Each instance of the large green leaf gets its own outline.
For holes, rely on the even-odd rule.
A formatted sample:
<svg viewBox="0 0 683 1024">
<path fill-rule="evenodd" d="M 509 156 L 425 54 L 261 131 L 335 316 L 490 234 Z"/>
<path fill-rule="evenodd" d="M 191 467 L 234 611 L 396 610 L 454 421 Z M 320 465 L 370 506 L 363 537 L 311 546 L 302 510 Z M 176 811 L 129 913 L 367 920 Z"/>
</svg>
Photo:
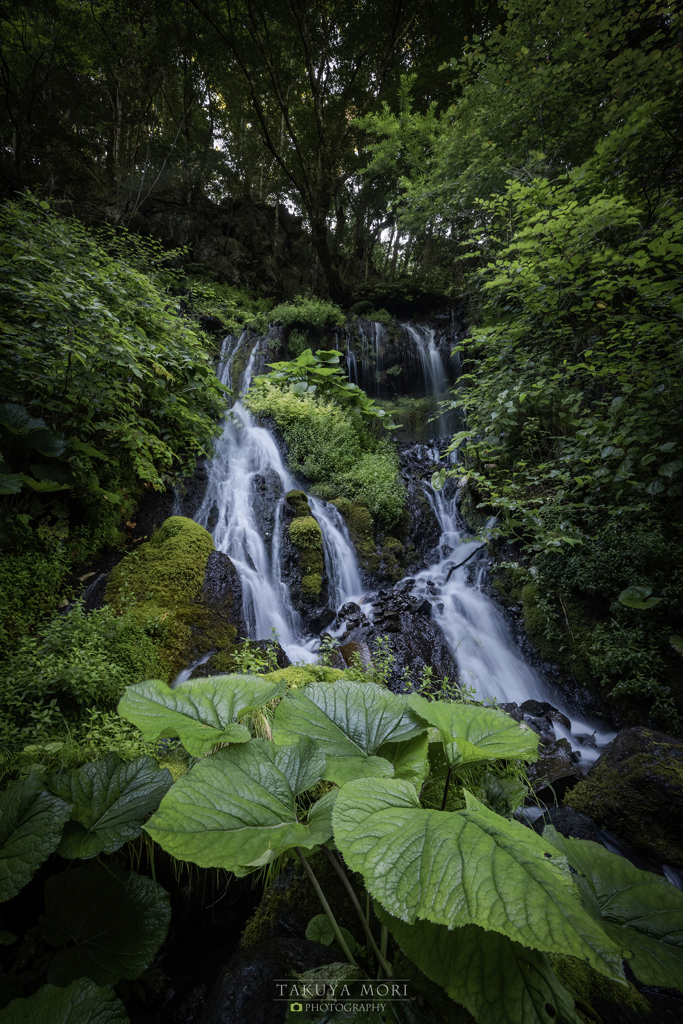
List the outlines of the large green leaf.
<svg viewBox="0 0 683 1024">
<path fill-rule="evenodd" d="M 154 680 L 141 683 L 127 688 L 118 706 L 119 714 L 139 728 L 146 740 L 153 741 L 163 736 L 178 736 L 189 753 L 200 757 L 220 743 L 246 743 L 250 738 L 249 729 L 236 723 L 252 709 L 262 706 L 287 691 L 284 682 L 274 685 L 260 676 L 226 675 L 181 684 L 173 689 L 163 682 Z"/>
<path fill-rule="evenodd" d="M 45 791 L 42 779 L 35 775 L 30 776 L 10 785 L 0 796 L 0 902 L 12 898 L 28 883 L 37 869 L 58 846 L 64 825 L 71 815 L 71 805 L 58 797 Z"/>
<path fill-rule="evenodd" d="M 319 781 L 324 771 L 325 756 L 313 742 L 302 739 L 297 745 L 279 746 L 262 739 L 255 739 L 244 745 L 226 748 L 199 762 L 173 786 L 145 829 L 159 845 L 178 859 L 193 862 L 203 867 L 219 867 L 243 873 L 240 869 L 265 865 L 285 849 L 294 846 L 310 848 L 327 840 L 331 836 L 330 798 L 319 814 L 311 813 L 308 824 L 299 822 L 295 797 Z"/>
<path fill-rule="evenodd" d="M 44 985 L 31 996 L 13 1000 L 0 1014 L 3 1024 L 127 1024 L 129 1019 L 121 1002 L 109 987 L 100 987 L 87 978 L 80 978 L 64 988 L 51 984 Z"/>
<path fill-rule="evenodd" d="M 170 771 L 159 769 L 154 759 L 145 754 L 131 762 L 125 762 L 114 753 L 110 753 L 103 760 L 88 763 L 73 771 L 63 771 L 52 777 L 48 788 L 73 806 L 72 821 L 66 825 L 58 850 L 65 858 L 90 858 L 102 853 L 112 853 L 126 842 L 137 838 L 148 815 L 157 808 L 162 798 L 173 782 Z"/>
<path fill-rule="evenodd" d="M 53 907 L 43 924 L 42 935 L 53 946 L 68 946 L 56 954 L 49 967 L 48 981 L 64 986 L 83 975 L 100 985 L 111 985 L 122 979 L 131 980 L 136 978 L 150 966 L 167 935 L 171 914 L 169 894 L 151 879 L 132 872 L 125 872 L 110 864 L 106 866 L 98 861 L 91 861 L 83 866 L 52 876 L 45 885 L 46 908 Z"/>
<path fill-rule="evenodd" d="M 392 779 L 379 781 L 366 779 L 349 783 L 340 790 L 333 814 L 334 838 L 350 869 L 363 874 L 367 888 L 386 910 L 409 924 L 421 918 L 451 928 L 472 924 L 500 933 L 530 948 L 578 956 L 609 977 L 622 977 L 620 952 L 581 903 L 566 862 L 551 844 L 517 822 L 504 820 L 467 793 L 467 808 L 452 813 L 421 808 L 415 787 L 405 781 Z"/>
<path fill-rule="evenodd" d="M 429 774 L 430 768 L 428 754 L 429 743 L 427 733 L 424 733 L 404 742 L 386 743 L 379 748 L 379 755 L 387 760 L 392 765 L 394 770 L 393 777 L 409 781 L 419 788 Z"/>
<path fill-rule="evenodd" d="M 377 914 L 381 922 L 387 926 L 403 951 L 430 979 L 441 985 L 451 998 L 465 1006 L 481 1024 L 581 1024 L 574 1008 L 574 1000 L 555 975 L 544 953 L 526 947 L 501 934 L 472 925 L 450 930 L 443 926 L 420 920 L 412 925 L 404 923 L 377 906 Z"/>
<path fill-rule="evenodd" d="M 513 759 L 536 760 L 539 737 L 523 723 L 518 723 L 508 715 L 497 709 L 446 701 L 431 701 L 412 693 L 408 699 L 409 706 L 426 722 L 438 729 L 449 764 L 456 768 L 463 768 L 484 762 L 499 759 Z"/>
<path fill-rule="evenodd" d="M 283 744 L 296 742 L 300 737 L 309 737 L 319 744 L 326 757 L 325 779 L 341 784 L 359 777 L 392 776 L 393 767 L 389 760 L 378 753 L 384 744 L 408 741 L 426 732 L 426 728 L 406 705 L 405 700 L 378 686 L 340 680 L 335 685 L 311 684 L 303 691 L 290 692 L 276 710 L 273 729 L 275 742 Z"/>
<path fill-rule="evenodd" d="M 639 979 L 647 984 L 678 988 L 683 992 L 683 894 L 665 878 L 637 868 L 624 858 L 611 853 L 599 844 L 565 837 L 550 826 L 544 830 L 544 837 L 566 856 L 569 862 L 583 877 L 587 885 L 585 903 L 601 920 L 602 925 L 614 941 L 631 954 L 628 964 Z"/>
</svg>

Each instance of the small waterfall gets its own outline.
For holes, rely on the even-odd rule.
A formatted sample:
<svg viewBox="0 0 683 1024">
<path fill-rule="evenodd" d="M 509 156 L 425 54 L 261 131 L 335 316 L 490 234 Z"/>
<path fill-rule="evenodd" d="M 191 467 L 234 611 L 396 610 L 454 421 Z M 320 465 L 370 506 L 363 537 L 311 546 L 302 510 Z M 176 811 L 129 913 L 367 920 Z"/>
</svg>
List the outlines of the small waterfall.
<svg viewBox="0 0 683 1024">
<path fill-rule="evenodd" d="M 380 376 L 383 370 L 384 362 L 382 349 L 386 332 L 383 324 L 376 321 L 369 321 L 359 325 L 361 340 L 361 358 L 362 362 L 361 373 L 361 386 L 368 396 L 378 396 L 380 392 Z"/>
<path fill-rule="evenodd" d="M 258 424 L 238 399 L 226 414 L 222 434 L 216 443 L 215 454 L 208 467 L 208 481 L 204 500 L 193 518 L 212 532 L 216 548 L 230 556 L 240 576 L 243 593 L 243 612 L 249 636 L 254 639 L 269 638 L 274 627 L 280 637 L 280 642 L 293 662 L 314 660 L 317 638 L 303 638 L 300 616 L 293 607 L 281 573 L 282 511 L 285 495 L 295 487 L 272 435 Z M 336 610 L 351 596 L 358 596 L 362 591 L 356 555 L 338 509 L 311 497 L 311 504 L 323 535 L 323 553 L 330 586 L 329 604 Z M 239 339 L 226 338 L 219 365 L 220 380 L 230 388 L 234 358 L 247 336 L 245 331 Z M 262 350 L 263 339 L 258 339 L 253 346 L 240 381 L 240 393 L 244 394 L 249 387 Z M 218 512 L 214 528 L 210 525 Z"/>
<path fill-rule="evenodd" d="M 329 592 L 328 605 L 336 611 L 351 599 L 357 600 L 362 594 L 364 589 L 361 581 L 358 561 L 346 526 L 339 510 L 332 504 L 310 497 L 309 501 L 323 536 L 323 550 L 329 583 Z"/>
<path fill-rule="evenodd" d="M 500 702 L 522 703 L 530 698 L 550 702 L 571 719 L 573 714 L 558 704 L 557 697 L 549 692 L 540 674 L 521 657 L 500 610 L 482 591 L 481 585 L 486 566 L 483 551 L 449 575 L 449 569 L 462 562 L 482 544 L 469 536 L 456 507 L 456 492 L 449 497 L 425 484 L 425 492 L 432 505 L 442 530 L 439 545 L 441 557 L 437 563 L 416 575 L 413 593 L 430 601 L 433 618 L 439 626 L 456 661 L 464 684 L 475 687 L 479 699 L 495 698 Z M 582 744 L 582 737 L 594 733 L 594 727 L 574 718 L 571 734 L 558 723 L 553 725 L 558 735 L 568 739 L 574 748 L 579 750 L 585 763 L 595 760 L 602 751 Z M 595 731 L 595 741 L 599 747 L 609 742 L 615 734 Z"/>
<path fill-rule="evenodd" d="M 419 358 L 425 384 L 426 394 L 435 397 L 443 397 L 449 386 L 448 375 L 442 358 L 435 341 L 435 331 L 423 325 L 413 325 L 406 323 L 402 326 L 409 336 Z M 444 436 L 448 431 L 449 427 L 446 414 L 441 413 L 438 418 L 439 436 Z"/>
</svg>

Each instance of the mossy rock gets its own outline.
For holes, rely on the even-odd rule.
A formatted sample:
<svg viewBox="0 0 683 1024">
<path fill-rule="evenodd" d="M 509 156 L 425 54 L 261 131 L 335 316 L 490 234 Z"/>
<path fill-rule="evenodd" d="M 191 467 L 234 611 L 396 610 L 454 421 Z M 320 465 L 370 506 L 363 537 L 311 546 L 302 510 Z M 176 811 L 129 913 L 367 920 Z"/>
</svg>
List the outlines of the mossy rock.
<svg viewBox="0 0 683 1024">
<path fill-rule="evenodd" d="M 565 803 L 590 817 L 598 826 L 614 833 L 641 853 L 675 865 L 683 865 L 683 741 L 665 734 L 642 728 L 630 728 L 622 731 L 593 766 L 584 780 L 576 785 L 568 794 Z"/>
<path fill-rule="evenodd" d="M 286 494 L 286 502 L 294 512 L 296 517 L 309 517 L 311 512 L 307 497 L 303 491 L 294 489 Z"/>
<path fill-rule="evenodd" d="M 359 503 L 352 502 L 349 498 L 340 497 L 333 500 L 333 504 L 338 508 L 345 521 L 362 567 L 371 572 L 379 572 L 381 563 L 374 537 L 374 520 L 367 507 Z"/>
<path fill-rule="evenodd" d="M 214 649 L 222 651 L 231 649 L 237 637 L 238 630 L 234 620 L 236 611 L 231 593 L 219 600 L 207 599 L 203 591 L 209 558 L 223 562 L 234 572 L 234 568 L 228 557 L 215 551 L 212 537 L 202 526 L 185 517 L 174 516 L 166 520 L 150 540 L 125 557 L 112 571 L 106 591 L 106 600 L 117 612 L 129 608 L 157 639 L 159 656 L 166 669 L 166 678 L 171 679 L 193 659 Z"/>
<path fill-rule="evenodd" d="M 316 597 L 321 593 L 322 587 L 322 575 L 319 573 L 310 573 L 302 576 L 301 587 L 301 593 L 307 597 Z"/>
<path fill-rule="evenodd" d="M 383 540 L 381 546 L 382 558 L 385 573 L 393 582 L 397 582 L 405 576 L 405 569 L 401 564 L 405 554 L 404 546 L 399 539 L 393 536 L 386 536 Z"/>
<path fill-rule="evenodd" d="M 347 676 L 343 670 L 321 665 L 310 664 L 308 665 L 297 665 L 275 671 L 266 675 L 266 678 L 274 683 L 285 682 L 289 689 L 301 689 L 311 683 L 318 682 L 334 682 Z"/>
<path fill-rule="evenodd" d="M 293 544 L 300 549 L 317 548 L 322 548 L 322 533 L 319 525 L 313 517 L 309 515 L 293 519 L 289 526 L 289 532 L 290 538 Z"/>
</svg>

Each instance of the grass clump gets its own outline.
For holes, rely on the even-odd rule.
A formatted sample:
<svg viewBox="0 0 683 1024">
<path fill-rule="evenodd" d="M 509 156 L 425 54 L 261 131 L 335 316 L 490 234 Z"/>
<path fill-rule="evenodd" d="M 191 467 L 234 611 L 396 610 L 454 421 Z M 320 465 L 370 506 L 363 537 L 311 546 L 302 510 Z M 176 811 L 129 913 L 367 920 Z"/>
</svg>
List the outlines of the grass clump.
<svg viewBox="0 0 683 1024">
<path fill-rule="evenodd" d="M 346 321 L 344 313 L 336 304 L 317 298 L 308 298 L 299 296 L 292 301 L 279 304 L 272 309 L 269 317 L 272 323 L 280 324 L 286 328 L 321 331 L 327 328 L 344 326 Z"/>
</svg>

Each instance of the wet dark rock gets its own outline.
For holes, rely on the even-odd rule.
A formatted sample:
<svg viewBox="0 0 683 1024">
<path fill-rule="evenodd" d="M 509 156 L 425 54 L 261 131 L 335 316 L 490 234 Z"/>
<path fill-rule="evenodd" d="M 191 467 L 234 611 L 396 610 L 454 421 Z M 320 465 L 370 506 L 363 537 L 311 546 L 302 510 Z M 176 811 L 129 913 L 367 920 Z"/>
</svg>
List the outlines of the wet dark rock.
<svg viewBox="0 0 683 1024">
<path fill-rule="evenodd" d="M 571 730 L 571 722 L 566 716 L 549 703 L 530 699 L 524 702 L 520 706 L 521 710 L 527 714 L 539 718 L 546 718 L 563 725 L 566 729 Z"/>
<path fill-rule="evenodd" d="M 583 774 L 577 766 L 573 757 L 571 745 L 566 739 L 539 744 L 539 760 L 527 765 L 527 773 L 535 793 L 542 801 L 549 802 L 562 798 L 570 787 L 574 786 L 583 778 Z"/>
<path fill-rule="evenodd" d="M 541 817 L 537 818 L 533 825 L 534 830 L 541 836 L 545 825 L 552 825 L 558 832 L 567 837 L 591 841 L 596 841 L 593 822 L 589 817 L 569 807 L 563 807 L 549 806 Z"/>
<path fill-rule="evenodd" d="M 511 716 L 514 720 L 519 722 L 524 719 L 524 715 L 519 705 L 513 702 L 501 703 L 498 705 L 500 709 L 504 711 Z"/>
<path fill-rule="evenodd" d="M 336 617 L 335 611 L 329 608 L 323 608 L 322 610 L 314 614 L 310 620 L 310 627 L 313 633 L 322 633 Z"/>
<path fill-rule="evenodd" d="M 430 616 L 432 607 L 429 601 L 425 599 L 416 609 L 417 614 L 425 615 L 426 616 Z"/>
<path fill-rule="evenodd" d="M 372 654 L 370 648 L 366 643 L 352 640 L 340 646 L 339 652 L 344 660 L 344 668 L 351 667 L 354 654 L 358 654 L 364 667 L 368 667 L 372 661 Z"/>
<path fill-rule="evenodd" d="M 608 830 L 646 856 L 653 856 L 673 865 L 683 865 L 683 741 L 666 734 L 639 727 L 622 730 L 595 763 L 584 780 L 572 790 L 567 800 L 572 807 L 592 817 L 598 827 Z"/>
<path fill-rule="evenodd" d="M 209 998 L 200 1020 L 202 1024 L 278 1024 L 285 1021 L 287 1006 L 286 1002 L 275 1002 L 276 991 L 274 979 L 282 979 L 330 963 L 335 954 L 329 947 L 297 938 L 278 938 L 238 951 L 227 965 Z"/>
<path fill-rule="evenodd" d="M 230 623 L 236 627 L 237 637 L 245 636 L 246 630 L 242 610 L 242 586 L 238 571 L 229 557 L 224 552 L 214 551 L 209 556 L 205 573 L 202 593 L 209 605 L 225 617 Z"/>
</svg>

